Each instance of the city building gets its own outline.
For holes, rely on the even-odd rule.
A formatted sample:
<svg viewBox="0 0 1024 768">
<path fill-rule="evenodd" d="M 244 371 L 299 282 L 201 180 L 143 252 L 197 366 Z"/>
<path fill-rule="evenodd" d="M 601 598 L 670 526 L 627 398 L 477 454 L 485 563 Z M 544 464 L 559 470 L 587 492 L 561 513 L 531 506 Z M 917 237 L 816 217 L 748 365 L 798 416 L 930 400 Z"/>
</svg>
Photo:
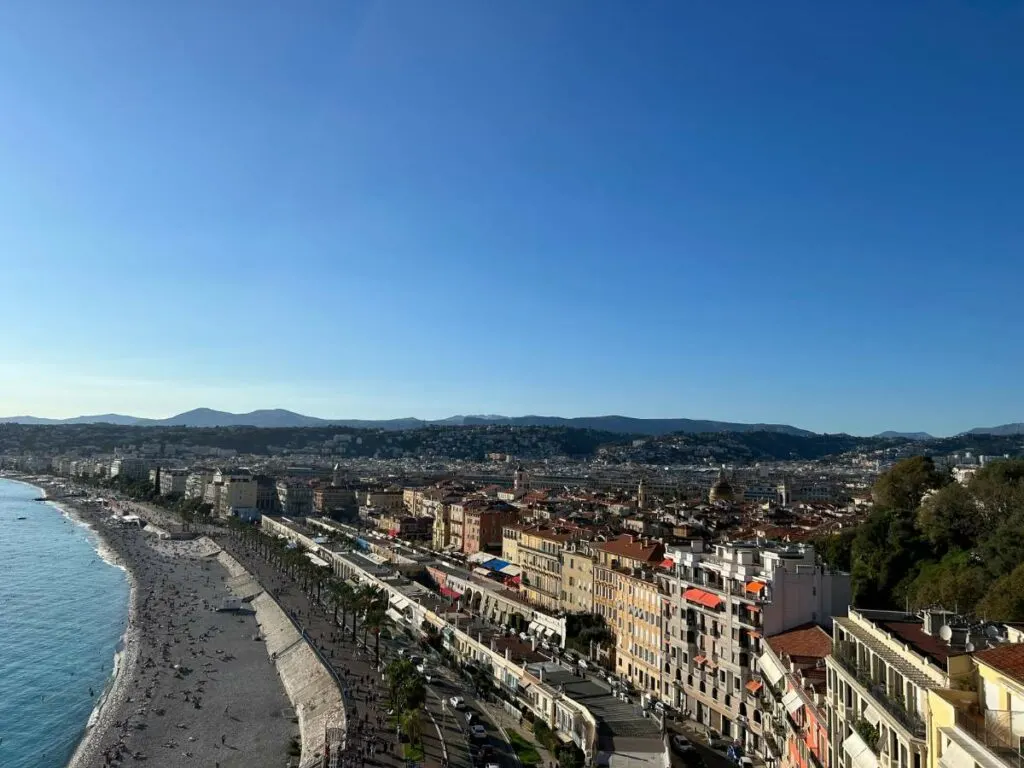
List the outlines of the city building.
<svg viewBox="0 0 1024 768">
<path fill-rule="evenodd" d="M 189 471 L 185 469 L 176 469 L 162 468 L 160 474 L 160 494 L 164 496 L 177 495 L 184 495 L 185 493 Z"/>
<path fill-rule="evenodd" d="M 502 528 L 507 524 L 515 523 L 518 519 L 519 509 L 501 502 L 484 505 L 463 506 L 463 515 L 462 551 L 467 554 L 485 551 L 502 552 Z"/>
<path fill-rule="evenodd" d="M 190 499 L 195 498 L 205 499 L 207 486 L 212 482 L 214 474 L 212 470 L 201 469 L 191 471 L 186 480 L 185 496 Z"/>
<path fill-rule="evenodd" d="M 762 542 L 733 542 L 708 546 L 695 539 L 686 546 L 669 549 L 662 579 L 669 594 L 666 671 L 660 695 L 670 704 L 690 713 L 696 721 L 740 742 L 749 753 L 764 754 L 762 725 L 750 719 L 750 711 L 758 705 L 759 697 L 746 685 L 759 679 L 756 659 L 762 651 L 762 638 L 782 633 L 802 625 L 818 623 L 830 628 L 833 615 L 844 614 L 851 598 L 849 574 L 833 572 L 817 563 L 813 547 Z"/>
<path fill-rule="evenodd" d="M 550 610 L 559 610 L 561 605 L 562 584 L 561 565 L 562 552 L 569 543 L 579 535 L 568 530 L 545 525 L 524 526 L 520 531 L 516 548 L 518 560 L 513 562 L 522 569 L 522 590 L 527 600 L 531 603 Z"/>
<path fill-rule="evenodd" d="M 592 550 L 592 543 L 584 540 L 569 542 L 560 554 L 561 570 L 560 609 L 567 613 L 582 613 L 591 614 L 594 610 L 594 592 L 593 588 L 595 559 Z"/>
<path fill-rule="evenodd" d="M 754 726 L 761 725 L 763 737 L 763 755 L 768 765 L 786 768 L 824 768 L 829 761 L 826 658 L 832 651 L 832 636 L 819 626 L 812 624 L 795 628 L 766 638 L 758 662 L 761 678 L 753 679 L 746 684 L 746 692 L 754 696 L 761 695 L 761 706 L 750 706 L 744 714 Z"/>
<path fill-rule="evenodd" d="M 282 479 L 277 481 L 276 486 L 279 509 L 282 515 L 293 517 L 303 517 L 311 515 L 313 510 L 313 490 L 308 480 L 290 479 Z"/>
<path fill-rule="evenodd" d="M 117 458 L 110 463 L 109 474 L 109 478 L 122 477 L 129 480 L 142 480 L 148 478 L 149 467 L 149 463 L 146 459 L 138 458 Z"/>
<path fill-rule="evenodd" d="M 951 613 L 930 610 L 919 616 L 896 611 L 869 611 L 850 608 L 848 616 L 835 618 L 833 624 L 833 653 L 827 658 L 830 765 L 845 768 L 926 768 L 929 764 L 927 720 L 930 692 L 951 687 L 951 680 L 971 677 L 972 665 L 968 652 L 969 632 L 950 628 Z"/>
</svg>

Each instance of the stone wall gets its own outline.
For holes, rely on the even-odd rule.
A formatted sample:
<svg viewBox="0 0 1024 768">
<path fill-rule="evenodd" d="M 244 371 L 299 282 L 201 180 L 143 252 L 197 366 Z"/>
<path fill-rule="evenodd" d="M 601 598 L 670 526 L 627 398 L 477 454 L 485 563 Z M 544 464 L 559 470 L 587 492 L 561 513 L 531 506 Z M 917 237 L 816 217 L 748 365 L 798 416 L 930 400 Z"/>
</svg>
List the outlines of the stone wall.
<svg viewBox="0 0 1024 768">
<path fill-rule="evenodd" d="M 250 599 L 269 656 L 275 665 L 298 717 L 302 744 L 301 766 L 311 765 L 322 752 L 327 728 L 345 728 L 345 707 L 338 685 L 319 658 L 281 607 L 237 561 L 222 550 L 216 557 L 230 575 L 227 583 L 232 592 L 243 599 Z"/>
</svg>

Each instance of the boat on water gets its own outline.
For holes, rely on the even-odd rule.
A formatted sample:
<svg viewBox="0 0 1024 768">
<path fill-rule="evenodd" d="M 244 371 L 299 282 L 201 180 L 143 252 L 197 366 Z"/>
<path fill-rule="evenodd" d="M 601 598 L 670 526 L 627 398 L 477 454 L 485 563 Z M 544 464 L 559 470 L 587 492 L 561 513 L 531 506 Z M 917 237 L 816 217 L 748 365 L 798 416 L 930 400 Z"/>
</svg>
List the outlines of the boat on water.
<svg viewBox="0 0 1024 768">
<path fill-rule="evenodd" d="M 20 516 L 15 519 L 17 520 L 25 520 L 28 518 L 24 516 Z"/>
</svg>

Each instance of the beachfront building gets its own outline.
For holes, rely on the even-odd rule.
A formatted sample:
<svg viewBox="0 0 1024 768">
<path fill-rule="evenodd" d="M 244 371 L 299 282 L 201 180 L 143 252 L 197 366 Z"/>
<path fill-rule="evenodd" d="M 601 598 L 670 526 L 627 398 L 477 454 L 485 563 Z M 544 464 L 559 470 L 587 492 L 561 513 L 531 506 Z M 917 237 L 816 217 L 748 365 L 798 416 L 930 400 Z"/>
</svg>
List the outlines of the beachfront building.
<svg viewBox="0 0 1024 768">
<path fill-rule="evenodd" d="M 666 670 L 660 695 L 668 703 L 690 713 L 695 720 L 743 744 L 748 752 L 764 753 L 762 725 L 750 717 L 760 698 L 747 684 L 760 680 L 756 660 L 762 651 L 762 637 L 783 633 L 801 625 L 819 623 L 829 628 L 832 616 L 844 614 L 850 602 L 850 576 L 817 564 L 813 547 L 767 542 L 734 542 L 708 546 L 696 538 L 686 546 L 669 549 L 663 564 L 665 588 L 669 595 Z"/>
<path fill-rule="evenodd" d="M 147 478 L 149 470 L 149 463 L 146 459 L 127 457 L 115 458 L 111 463 L 109 469 L 109 478 L 122 477 L 128 480 L 142 480 Z"/>
<path fill-rule="evenodd" d="M 281 514 L 291 517 L 304 517 L 313 513 L 313 490 L 308 481 L 299 479 L 282 479 L 277 481 L 276 488 L 278 499 L 278 506 Z"/>
<path fill-rule="evenodd" d="M 181 469 L 161 468 L 159 478 L 160 484 L 159 491 L 162 496 L 180 495 L 184 496 L 186 488 L 186 483 L 189 475 L 189 471 L 185 469 Z"/>
<path fill-rule="evenodd" d="M 341 516 L 355 513 L 356 505 L 356 493 L 353 489 L 332 485 L 327 486 L 319 486 L 313 489 L 312 506 L 316 514 L 323 516 Z"/>
<path fill-rule="evenodd" d="M 207 486 L 212 482 L 214 474 L 213 470 L 203 469 L 193 470 L 189 474 L 186 480 L 185 494 L 186 498 L 192 499 L 194 498 L 205 499 Z"/>
</svg>

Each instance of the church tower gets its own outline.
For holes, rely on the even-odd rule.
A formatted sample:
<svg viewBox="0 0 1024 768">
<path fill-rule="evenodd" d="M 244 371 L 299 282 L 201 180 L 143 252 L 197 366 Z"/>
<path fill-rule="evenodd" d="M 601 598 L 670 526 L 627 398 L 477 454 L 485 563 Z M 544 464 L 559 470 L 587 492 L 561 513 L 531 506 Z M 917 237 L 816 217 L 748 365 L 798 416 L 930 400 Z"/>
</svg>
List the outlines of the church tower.
<svg viewBox="0 0 1024 768">
<path fill-rule="evenodd" d="M 646 507 L 646 496 L 645 479 L 642 475 L 638 483 L 637 497 L 637 506 L 639 511 L 644 511 Z"/>
<path fill-rule="evenodd" d="M 513 490 L 516 497 L 520 497 L 524 495 L 529 491 L 530 485 L 529 475 L 524 469 L 522 465 L 518 464 L 513 476 Z"/>
</svg>

